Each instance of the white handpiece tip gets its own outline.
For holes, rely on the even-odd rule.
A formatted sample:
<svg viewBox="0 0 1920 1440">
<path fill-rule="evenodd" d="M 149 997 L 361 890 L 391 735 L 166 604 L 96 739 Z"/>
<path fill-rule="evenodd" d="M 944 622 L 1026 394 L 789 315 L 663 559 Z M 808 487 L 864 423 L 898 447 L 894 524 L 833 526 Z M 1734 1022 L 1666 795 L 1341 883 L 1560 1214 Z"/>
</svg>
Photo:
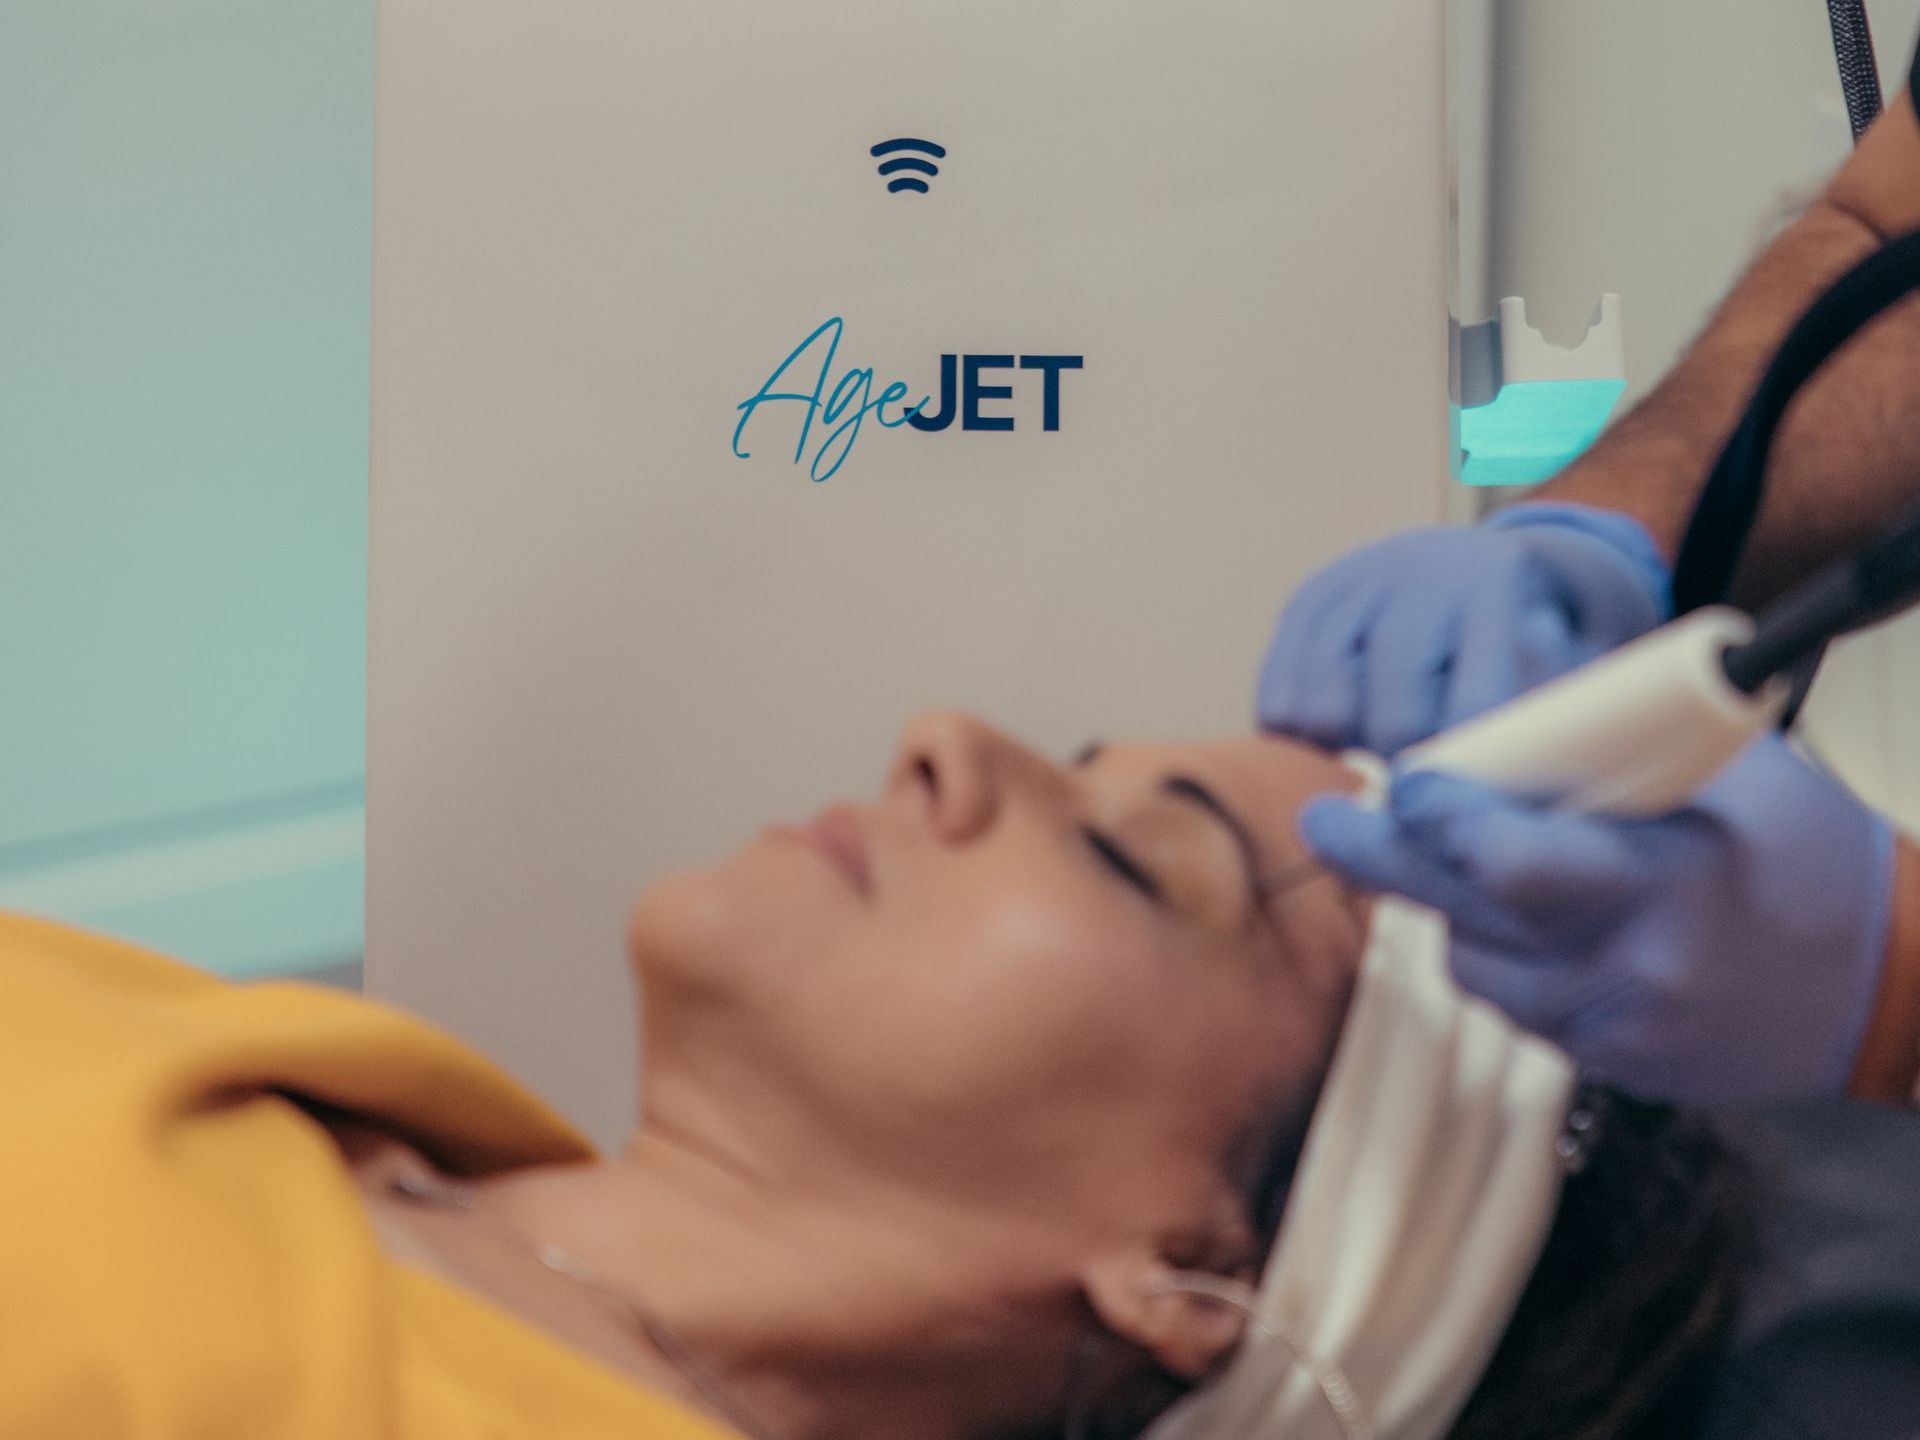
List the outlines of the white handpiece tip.
<svg viewBox="0 0 1920 1440">
<path fill-rule="evenodd" d="M 1787 686 L 1777 681 L 1751 697 L 1728 681 L 1721 661 L 1728 647 L 1752 639 L 1751 619 L 1731 608 L 1715 607 L 1694 612 L 1569 674 L 1406 752 L 1402 768 L 1444 771 L 1578 810 L 1634 816 L 1660 815 L 1681 807 L 1746 745 L 1777 722 L 1786 702 Z"/>
</svg>

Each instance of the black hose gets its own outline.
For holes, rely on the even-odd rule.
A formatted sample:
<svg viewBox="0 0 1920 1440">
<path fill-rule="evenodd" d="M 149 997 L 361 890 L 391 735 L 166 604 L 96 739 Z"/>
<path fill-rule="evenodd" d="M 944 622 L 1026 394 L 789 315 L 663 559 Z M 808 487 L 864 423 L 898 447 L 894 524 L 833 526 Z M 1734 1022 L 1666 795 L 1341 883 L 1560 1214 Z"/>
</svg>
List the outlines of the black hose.
<svg viewBox="0 0 1920 1440">
<path fill-rule="evenodd" d="M 1723 658 L 1723 669 L 1733 686 L 1754 695 L 1773 677 L 1790 671 L 1838 637 L 1886 619 L 1920 601 L 1920 510 L 1911 511 L 1892 531 L 1857 554 L 1831 564 L 1761 613 L 1752 640 L 1728 649 Z"/>
<path fill-rule="evenodd" d="M 1787 409 L 1800 390 L 1838 349 L 1887 308 L 1920 288 L 1920 232 L 1893 241 L 1868 256 L 1825 292 L 1796 324 L 1773 359 L 1736 430 L 1719 457 L 1697 502 L 1674 565 L 1673 595 L 1676 614 L 1724 601 L 1756 520 L 1764 492 L 1766 466 L 1777 429 Z"/>
<path fill-rule="evenodd" d="M 1839 73 L 1854 139 L 1856 143 L 1883 110 L 1883 100 L 1870 26 L 1864 0 L 1827 0 Z"/>
<path fill-rule="evenodd" d="M 1782 345 L 1701 492 L 1675 562 L 1673 593 L 1677 614 L 1725 600 L 1759 512 L 1773 437 L 1789 402 L 1835 350 L 1882 310 L 1920 285 L 1920 237 L 1906 237 L 1865 260 L 1817 301 Z M 1836 56 L 1855 142 L 1881 113 L 1883 101 L 1865 0 L 1827 0 Z M 1799 651 L 1792 698 L 1781 723 L 1790 726 L 1813 683 L 1824 651 L 1816 644 Z M 1912 82 L 1916 104 L 1920 106 L 1920 54 L 1916 54 Z"/>
<path fill-rule="evenodd" d="M 1862 326 L 1920 283 L 1920 246 L 1911 235 L 1868 257 L 1819 298 L 1781 345 L 1739 425 L 1718 458 L 1697 501 L 1675 563 L 1674 598 L 1677 613 L 1724 601 L 1754 524 L 1764 490 L 1764 470 L 1774 435 L 1787 405 L 1825 360 Z M 1881 110 L 1882 99 L 1864 0 L 1828 0 L 1837 57 L 1856 138 Z M 1920 105 L 1920 53 L 1916 54 L 1912 84 Z"/>
<path fill-rule="evenodd" d="M 1675 563 L 1674 596 L 1678 613 L 1725 599 L 1757 518 L 1765 486 L 1765 470 L 1777 428 L 1790 402 L 1832 354 L 1887 308 L 1920 289 L 1920 233 L 1893 241 L 1848 272 L 1808 310 L 1780 347 L 1698 499 Z M 1785 725 L 1803 702 L 1829 641 L 1920 603 L 1920 508 L 1859 554 L 1829 565 L 1762 612 L 1752 642 L 1729 649 L 1722 662 L 1734 686 L 1753 694 L 1775 676 L 1792 674 L 1796 682 Z M 1883 102 L 1864 0 L 1828 0 L 1836 54 L 1856 143 L 1881 112 Z M 1916 107 L 1920 109 L 1920 52 L 1916 54 L 1909 83 Z"/>
</svg>

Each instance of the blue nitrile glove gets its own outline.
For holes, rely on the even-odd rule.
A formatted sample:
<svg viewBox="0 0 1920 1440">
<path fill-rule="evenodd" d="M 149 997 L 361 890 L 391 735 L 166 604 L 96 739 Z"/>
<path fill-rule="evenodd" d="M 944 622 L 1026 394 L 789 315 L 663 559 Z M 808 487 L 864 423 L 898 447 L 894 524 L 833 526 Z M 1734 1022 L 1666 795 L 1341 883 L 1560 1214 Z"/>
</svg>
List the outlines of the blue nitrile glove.
<svg viewBox="0 0 1920 1440">
<path fill-rule="evenodd" d="M 1452 967 L 1460 983 L 1567 1050 L 1594 1077 L 1650 1098 L 1695 1103 L 1745 1103 L 1842 1093 L 1863 1042 L 1881 972 L 1893 881 L 1893 835 L 1888 823 L 1772 735 L 1743 751 L 1685 810 L 1664 819 L 1629 821 L 1549 810 L 1454 777 L 1418 772 L 1394 779 L 1385 811 L 1368 811 L 1344 799 L 1323 796 L 1305 807 L 1301 833 L 1333 868 L 1365 888 L 1399 893 L 1441 910 L 1452 923 Z"/>
<path fill-rule="evenodd" d="M 1284 611 L 1262 670 L 1255 701 L 1260 725 L 1330 748 L 1361 747 L 1386 756 L 1598 656 L 1666 620 L 1671 609 L 1669 573 L 1651 537 L 1635 520 L 1614 512 L 1574 505 L 1534 503 L 1512 507 L 1471 528 L 1413 530 L 1360 549 L 1315 574 L 1300 588 Z"/>
</svg>

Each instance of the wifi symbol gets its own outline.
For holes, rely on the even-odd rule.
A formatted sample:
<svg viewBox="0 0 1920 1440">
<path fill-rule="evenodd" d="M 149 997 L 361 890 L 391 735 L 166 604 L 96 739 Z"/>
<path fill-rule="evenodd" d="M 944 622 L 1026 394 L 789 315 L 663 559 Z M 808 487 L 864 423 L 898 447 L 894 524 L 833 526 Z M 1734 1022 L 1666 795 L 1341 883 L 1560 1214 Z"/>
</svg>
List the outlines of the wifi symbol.
<svg viewBox="0 0 1920 1440">
<path fill-rule="evenodd" d="M 938 167 L 929 160 L 905 155 L 882 162 L 877 169 L 882 177 L 892 176 L 887 187 L 890 193 L 910 190 L 925 194 L 930 189 L 924 180 L 899 172 L 915 172 L 930 177 L 939 174 Z M 943 159 L 947 153 L 944 147 L 929 141 L 907 138 L 899 138 L 881 142 L 871 147 L 870 154 L 877 158 L 905 151 L 916 151 Z"/>
</svg>

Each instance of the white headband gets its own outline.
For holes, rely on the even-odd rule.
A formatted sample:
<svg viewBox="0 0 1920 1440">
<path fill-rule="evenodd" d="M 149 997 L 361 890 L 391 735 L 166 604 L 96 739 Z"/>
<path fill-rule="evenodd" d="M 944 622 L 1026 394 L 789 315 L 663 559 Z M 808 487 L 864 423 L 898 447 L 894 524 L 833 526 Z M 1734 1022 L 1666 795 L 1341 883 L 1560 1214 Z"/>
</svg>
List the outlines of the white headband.
<svg viewBox="0 0 1920 1440">
<path fill-rule="evenodd" d="M 1356 989 L 1259 1294 L 1257 1319 L 1227 1371 L 1174 1408 L 1146 1433 L 1150 1440 L 1437 1440 L 1452 1425 L 1481 1376 L 1537 1261 L 1557 1208 L 1564 1168 L 1556 1151 L 1575 1082 L 1571 1062 L 1557 1048 L 1520 1030 L 1495 1008 L 1461 993 L 1448 972 L 1446 923 L 1431 911 L 1392 897 L 1378 899 Z"/>
</svg>

